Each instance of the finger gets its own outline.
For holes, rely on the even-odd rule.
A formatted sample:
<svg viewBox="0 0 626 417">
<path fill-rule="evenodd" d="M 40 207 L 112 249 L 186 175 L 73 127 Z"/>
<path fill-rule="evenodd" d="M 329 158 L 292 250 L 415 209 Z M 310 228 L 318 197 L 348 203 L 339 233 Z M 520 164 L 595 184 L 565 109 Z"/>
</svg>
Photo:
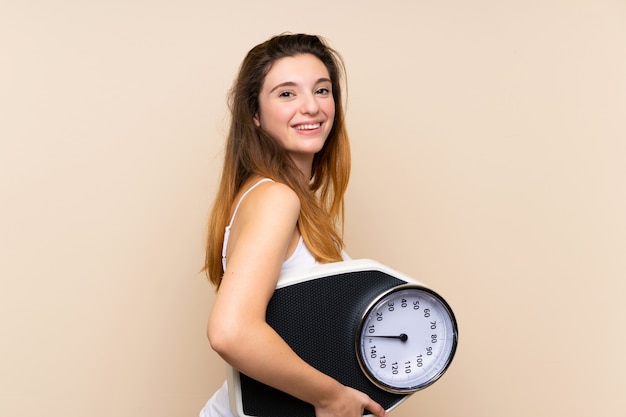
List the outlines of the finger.
<svg viewBox="0 0 626 417">
<path fill-rule="evenodd" d="M 369 400 L 366 409 L 370 411 L 370 413 L 377 417 L 386 417 L 387 415 L 386 410 L 380 405 L 374 401 L 370 399 Z"/>
</svg>

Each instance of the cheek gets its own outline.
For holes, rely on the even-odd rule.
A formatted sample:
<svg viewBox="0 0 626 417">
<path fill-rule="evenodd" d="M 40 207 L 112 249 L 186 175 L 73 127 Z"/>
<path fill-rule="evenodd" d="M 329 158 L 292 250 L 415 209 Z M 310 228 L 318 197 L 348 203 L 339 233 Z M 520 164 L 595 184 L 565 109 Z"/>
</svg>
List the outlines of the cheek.
<svg viewBox="0 0 626 417">
<path fill-rule="evenodd" d="M 330 121 L 334 121 L 335 111 L 335 106 L 334 101 L 330 101 L 324 108 L 324 113 L 326 114 Z"/>
<path fill-rule="evenodd" d="M 275 127 L 282 124 L 288 123 L 292 115 L 290 109 L 285 106 L 274 106 L 268 105 L 261 109 L 261 113 L 260 122 L 264 129 L 269 129 Z"/>
<path fill-rule="evenodd" d="M 262 112 L 259 119 L 260 123 L 260 127 L 272 137 L 280 143 L 284 144 L 284 142 L 288 134 L 289 126 L 292 115 L 293 114 L 283 107 L 279 106 L 267 106 L 261 110 Z"/>
</svg>

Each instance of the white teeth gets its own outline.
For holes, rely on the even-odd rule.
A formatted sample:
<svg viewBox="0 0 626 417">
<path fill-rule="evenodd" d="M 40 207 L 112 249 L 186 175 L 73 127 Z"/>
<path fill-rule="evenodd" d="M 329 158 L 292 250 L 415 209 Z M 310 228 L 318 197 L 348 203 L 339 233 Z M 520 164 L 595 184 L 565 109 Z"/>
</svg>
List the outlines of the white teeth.
<svg viewBox="0 0 626 417">
<path fill-rule="evenodd" d="M 300 130 L 310 130 L 319 128 L 321 125 L 321 123 L 317 123 L 313 124 L 307 124 L 299 125 L 295 126 L 295 129 Z"/>
</svg>

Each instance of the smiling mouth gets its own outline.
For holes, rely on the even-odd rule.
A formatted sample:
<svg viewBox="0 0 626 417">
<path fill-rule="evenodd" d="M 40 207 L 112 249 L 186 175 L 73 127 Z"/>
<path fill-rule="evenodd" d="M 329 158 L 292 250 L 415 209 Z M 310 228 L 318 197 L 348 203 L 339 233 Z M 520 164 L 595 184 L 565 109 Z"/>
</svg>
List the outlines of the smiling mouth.
<svg viewBox="0 0 626 417">
<path fill-rule="evenodd" d="M 319 123 L 307 124 L 303 124 L 295 126 L 294 129 L 299 130 L 311 130 L 318 129 L 321 125 L 321 123 L 317 122 Z"/>
</svg>

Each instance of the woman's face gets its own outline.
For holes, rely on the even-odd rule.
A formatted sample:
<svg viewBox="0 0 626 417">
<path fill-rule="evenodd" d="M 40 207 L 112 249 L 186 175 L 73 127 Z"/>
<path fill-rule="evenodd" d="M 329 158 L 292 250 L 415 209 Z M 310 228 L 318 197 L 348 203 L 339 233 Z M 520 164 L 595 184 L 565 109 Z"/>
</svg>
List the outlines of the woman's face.
<svg viewBox="0 0 626 417">
<path fill-rule="evenodd" d="M 259 111 L 255 118 L 255 123 L 266 131 L 283 145 L 299 167 L 310 170 L 314 154 L 321 150 L 332 127 L 335 113 L 335 105 L 332 93 L 332 84 L 326 67 L 318 58 L 310 54 L 302 54 L 291 57 L 286 57 L 275 61 L 266 76 L 259 95 Z"/>
</svg>

